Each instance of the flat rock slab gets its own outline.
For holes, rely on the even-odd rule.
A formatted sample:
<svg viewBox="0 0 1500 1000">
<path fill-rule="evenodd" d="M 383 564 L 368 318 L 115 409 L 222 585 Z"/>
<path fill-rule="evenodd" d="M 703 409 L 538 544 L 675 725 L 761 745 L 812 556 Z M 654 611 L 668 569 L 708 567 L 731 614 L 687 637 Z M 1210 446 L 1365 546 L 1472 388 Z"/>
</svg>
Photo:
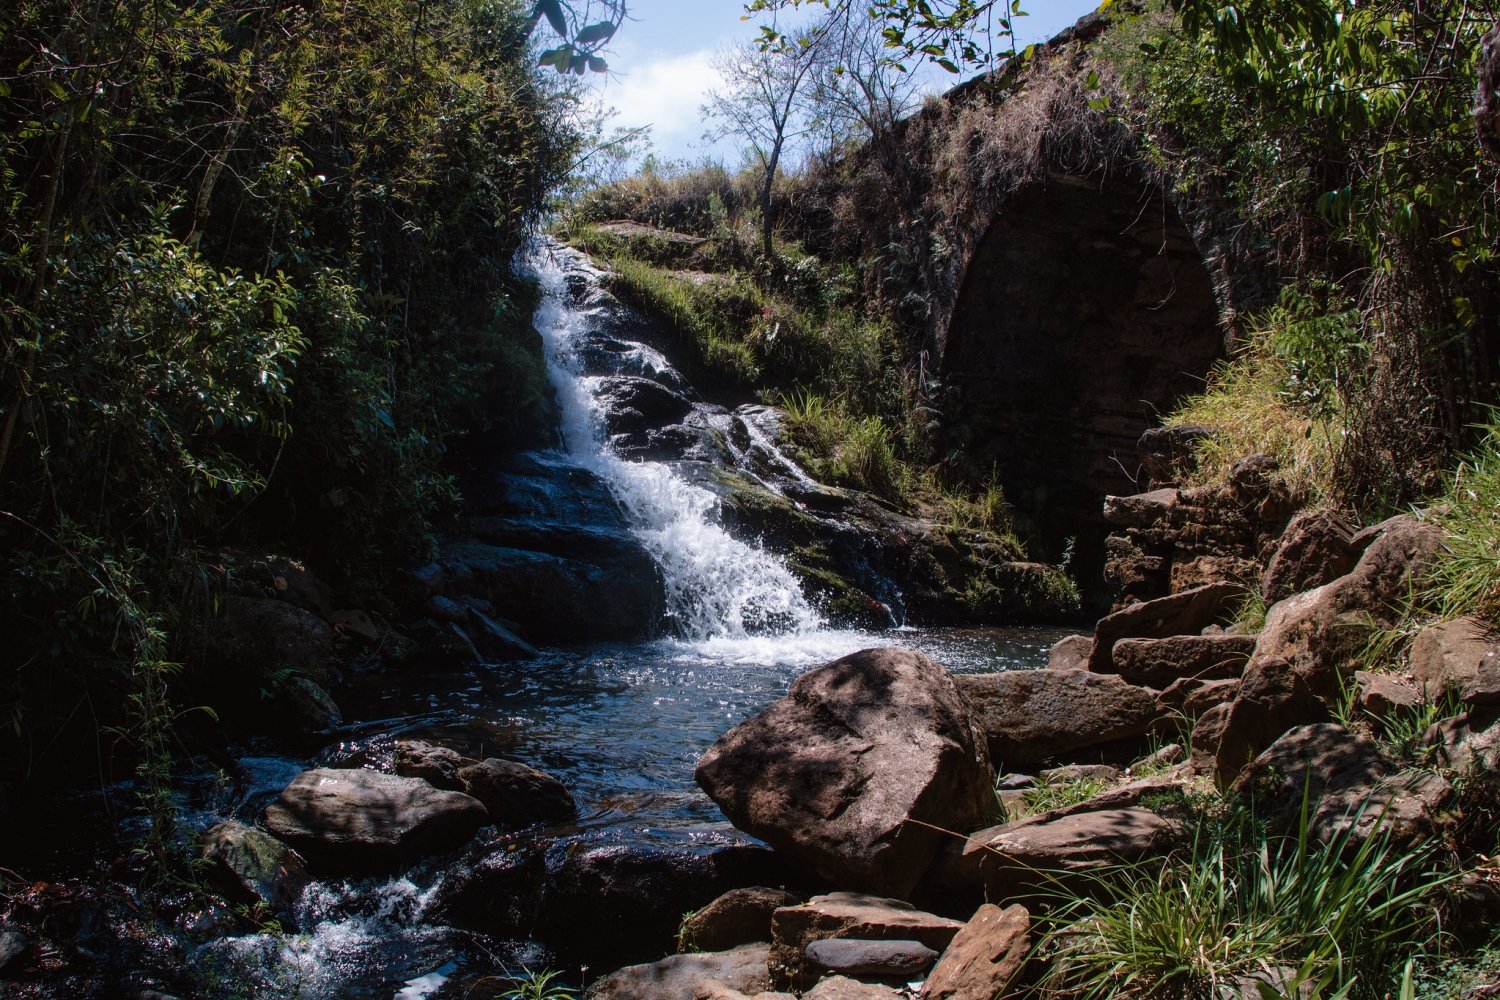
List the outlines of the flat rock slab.
<svg viewBox="0 0 1500 1000">
<path fill-rule="evenodd" d="M 743 994 L 756 994 L 766 989 L 768 947 L 763 944 L 750 944 L 724 952 L 680 954 L 655 962 L 622 968 L 596 983 L 588 992 L 589 1000 L 697 1000 L 702 985 L 711 980 L 728 989 Z"/>
<path fill-rule="evenodd" d="M 805 955 L 810 963 L 824 972 L 857 977 L 894 978 L 914 975 L 930 967 L 939 958 L 939 952 L 913 940 L 886 940 L 878 941 L 844 938 L 828 938 L 811 942 L 805 949 Z"/>
<path fill-rule="evenodd" d="M 564 822 L 577 816 L 576 804 L 570 792 L 557 778 L 519 762 L 490 758 L 456 772 L 465 792 L 483 803 L 492 822 L 502 830 L 517 830 L 535 825 Z"/>
<path fill-rule="evenodd" d="M 889 1000 L 903 995 L 896 990 L 886 986 L 864 983 L 842 976 L 836 976 L 819 982 L 813 989 L 803 994 L 803 1000 Z"/>
<path fill-rule="evenodd" d="M 270 833 L 292 845 L 315 866 L 346 871 L 371 870 L 458 847 L 468 840 L 489 818 L 480 801 L 460 792 L 439 790 L 426 781 L 365 770 L 317 768 L 301 773 L 265 811 L 265 826 Z"/>
<path fill-rule="evenodd" d="M 955 676 L 954 682 L 972 707 L 977 722 L 986 739 L 990 758 L 1007 768 L 1028 766 L 1057 756 L 1146 735 L 1161 716 L 1153 691 L 1130 684 L 1118 676 L 1093 673 L 1085 670 L 1039 670 Z"/>
<path fill-rule="evenodd" d="M 1125 638 L 1161 638 L 1179 635 L 1197 635 L 1206 627 L 1227 620 L 1246 593 L 1244 587 L 1233 583 L 1211 583 L 1153 600 L 1136 603 L 1102 618 L 1097 624 L 1088 669 L 1100 673 L 1112 673 L 1112 649 L 1118 640 Z"/>
<path fill-rule="evenodd" d="M 1013 905 L 1003 909 L 992 904 L 984 904 L 952 941 L 925 982 L 921 995 L 925 1000 L 991 1000 L 1009 995 L 1006 991 L 1020 978 L 1031 950 L 1030 914 L 1024 906 Z"/>
<path fill-rule="evenodd" d="M 853 654 L 799 677 L 787 696 L 720 738 L 699 761 L 694 777 L 732 823 L 840 885 L 897 896 L 908 896 L 942 848 L 946 830 L 973 829 L 993 805 L 993 772 L 966 703 L 948 673 L 925 655 L 902 649 L 872 649 Z"/>
<path fill-rule="evenodd" d="M 1163 689 L 1180 678 L 1190 677 L 1206 680 L 1219 680 L 1240 677 L 1255 647 L 1255 636 L 1221 635 L 1187 635 L 1162 638 L 1127 638 L 1117 641 L 1113 647 L 1112 660 L 1114 671 L 1131 683 Z"/>
<path fill-rule="evenodd" d="M 963 926 L 960 922 L 918 910 L 902 901 L 853 893 L 839 892 L 816 897 L 801 905 L 777 910 L 773 916 L 770 967 L 773 984 L 780 988 L 805 990 L 817 980 L 820 971 L 807 959 L 806 948 L 815 941 L 832 938 L 849 938 L 878 941 L 916 941 L 936 952 L 942 952 Z"/>
<path fill-rule="evenodd" d="M 956 878 L 984 885 L 989 898 L 1001 900 L 1063 880 L 1069 875 L 1117 863 L 1130 863 L 1165 854 L 1180 842 L 1181 825 L 1149 810 L 1135 807 L 1074 813 L 1056 818 L 1045 815 L 983 830 L 969 837 L 953 874 Z"/>
</svg>

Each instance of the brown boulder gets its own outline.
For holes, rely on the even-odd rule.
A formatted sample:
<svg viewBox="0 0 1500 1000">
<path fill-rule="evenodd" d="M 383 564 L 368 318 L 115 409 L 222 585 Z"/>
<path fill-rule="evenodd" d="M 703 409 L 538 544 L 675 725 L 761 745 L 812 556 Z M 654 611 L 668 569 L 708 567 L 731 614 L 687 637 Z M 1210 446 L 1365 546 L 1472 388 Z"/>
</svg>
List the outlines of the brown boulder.
<svg viewBox="0 0 1500 1000">
<path fill-rule="evenodd" d="M 270 833 L 292 845 L 315 866 L 346 871 L 377 869 L 462 845 L 489 819 L 481 802 L 463 793 L 439 790 L 424 781 L 366 770 L 318 768 L 301 773 L 265 811 L 265 826 Z"/>
<path fill-rule="evenodd" d="M 1194 721 L 1210 708 L 1232 700 L 1239 693 L 1240 679 L 1202 680 L 1195 678 L 1180 678 L 1158 694 L 1158 704 L 1164 712 L 1179 713 L 1186 721 Z"/>
<path fill-rule="evenodd" d="M 1354 706 L 1359 713 L 1372 718 L 1382 719 L 1397 711 L 1415 709 L 1423 703 L 1422 695 L 1412 683 L 1396 675 L 1366 671 L 1356 671 L 1354 678 L 1355 687 Z"/>
<path fill-rule="evenodd" d="M 771 936 L 771 917 L 777 909 L 800 904 L 798 897 L 784 890 L 764 887 L 751 887 L 729 891 L 684 919 L 679 932 L 678 943 L 681 950 L 722 951 L 743 944 L 768 941 Z"/>
<path fill-rule="evenodd" d="M 1315 510 L 1298 513 L 1288 525 L 1267 565 L 1261 581 L 1261 592 L 1267 603 L 1271 604 L 1297 593 L 1321 586 L 1349 573 L 1357 562 L 1359 554 L 1352 545 L 1353 529 L 1340 515 L 1328 510 Z"/>
<path fill-rule="evenodd" d="M 1207 626 L 1229 620 L 1245 593 L 1244 587 L 1235 583 L 1224 582 L 1210 584 L 1152 600 L 1133 604 L 1101 619 L 1096 627 L 1088 668 L 1097 673 L 1113 673 L 1112 652 L 1115 643 L 1122 638 L 1163 638 L 1171 636 L 1199 634 Z"/>
<path fill-rule="evenodd" d="M 1452 692 L 1457 692 L 1476 677 L 1483 662 L 1494 662 L 1496 649 L 1494 626 L 1477 618 L 1467 617 L 1426 627 L 1413 639 L 1409 663 L 1410 672 L 1419 689 L 1431 700 L 1437 700 Z"/>
<path fill-rule="evenodd" d="M 398 740 L 394 746 L 393 770 L 398 776 L 420 778 L 441 789 L 463 791 L 463 785 L 457 774 L 464 766 L 463 758 L 453 749 L 413 740 Z"/>
<path fill-rule="evenodd" d="M 803 995 L 803 1000 L 890 1000 L 901 997 L 901 993 L 890 987 L 862 982 L 843 976 L 836 976 L 820 982 L 812 989 Z"/>
<path fill-rule="evenodd" d="M 1351 573 L 1319 588 L 1298 594 L 1272 605 L 1230 712 L 1216 757 L 1215 774 L 1222 786 L 1231 783 L 1242 767 L 1289 728 L 1327 720 L 1329 705 L 1342 697 L 1343 677 L 1352 672 L 1375 626 L 1393 621 L 1401 602 L 1440 551 L 1441 532 L 1433 525 L 1407 517 L 1388 522 Z"/>
<path fill-rule="evenodd" d="M 1247 766 L 1230 791 L 1250 802 L 1278 833 L 1297 832 L 1305 805 L 1309 836 L 1323 843 L 1342 833 L 1361 840 L 1378 827 L 1386 827 L 1397 839 L 1410 840 L 1430 834 L 1435 828 L 1435 817 L 1451 798 L 1453 789 L 1437 774 L 1402 774 L 1382 756 L 1374 743 L 1335 724 L 1318 724 L 1291 729 Z"/>
<path fill-rule="evenodd" d="M 518 762 L 490 758 L 457 772 L 465 792 L 483 803 L 492 822 L 503 830 L 515 830 L 535 825 L 565 822 L 576 817 L 577 811 L 573 796 L 557 778 Z"/>
<path fill-rule="evenodd" d="M 990 758 L 1010 768 L 1036 763 L 1060 755 L 1146 735 L 1161 716 L 1153 692 L 1130 684 L 1120 677 L 1079 670 L 1041 670 L 955 676 L 954 681 L 973 709 L 974 715 L 987 741 Z"/>
<path fill-rule="evenodd" d="M 945 949 L 963 925 L 959 922 L 921 911 L 901 901 L 853 893 L 839 892 L 815 897 L 803 905 L 778 909 L 773 916 L 770 967 L 772 982 L 781 988 L 805 989 L 818 979 L 818 969 L 807 959 L 806 949 L 812 942 L 830 938 L 851 938 L 867 940 L 913 940 L 940 953 Z"/>
<path fill-rule="evenodd" d="M 1050 648 L 1047 669 L 1064 670 L 1086 668 L 1093 641 L 1092 636 L 1082 635 L 1073 635 L 1061 639 Z"/>
<path fill-rule="evenodd" d="M 1206 710 L 1197 717 L 1190 735 L 1190 762 L 1194 771 L 1200 773 L 1212 772 L 1230 712 L 1230 703 L 1221 703 Z"/>
<path fill-rule="evenodd" d="M 1013 905 L 1003 909 L 992 904 L 984 904 L 952 941 L 925 982 L 920 996 L 926 1000 L 1003 1000 L 1013 995 L 1010 990 L 1022 976 L 1031 948 L 1030 915 L 1024 906 Z"/>
<path fill-rule="evenodd" d="M 947 830 L 971 830 L 993 806 L 993 773 L 966 704 L 948 673 L 926 656 L 908 650 L 877 649 L 858 652 L 801 676 L 784 698 L 721 737 L 699 761 L 694 778 L 734 824 L 842 885 L 902 896 L 909 894 L 938 854 Z"/>
<path fill-rule="evenodd" d="M 1185 635 L 1154 639 L 1128 638 L 1117 641 L 1112 652 L 1113 670 L 1131 683 L 1163 689 L 1179 678 L 1192 677 L 1206 680 L 1236 678 L 1242 673 L 1257 643 L 1254 636 L 1218 635 Z"/>
<path fill-rule="evenodd" d="M 1062 816 L 1043 815 L 983 830 L 970 836 L 957 863 L 947 876 L 952 881 L 983 885 L 987 898 L 1005 900 L 1023 892 L 1056 886 L 1068 876 L 1120 863 L 1131 863 L 1166 854 L 1181 840 L 1182 825 L 1147 809 L 1134 807 L 1070 813 Z"/>
<path fill-rule="evenodd" d="M 763 944 L 749 944 L 725 952 L 680 954 L 655 962 L 622 968 L 594 984 L 588 991 L 589 1000 L 696 1000 L 702 985 L 711 980 L 740 994 L 756 994 L 766 989 L 768 947 Z"/>
<path fill-rule="evenodd" d="M 1126 496 L 1105 496 L 1103 511 L 1104 520 L 1113 525 L 1121 527 L 1148 527 L 1167 517 L 1179 503 L 1179 494 L 1176 488 L 1165 488 L 1141 494 Z"/>
</svg>

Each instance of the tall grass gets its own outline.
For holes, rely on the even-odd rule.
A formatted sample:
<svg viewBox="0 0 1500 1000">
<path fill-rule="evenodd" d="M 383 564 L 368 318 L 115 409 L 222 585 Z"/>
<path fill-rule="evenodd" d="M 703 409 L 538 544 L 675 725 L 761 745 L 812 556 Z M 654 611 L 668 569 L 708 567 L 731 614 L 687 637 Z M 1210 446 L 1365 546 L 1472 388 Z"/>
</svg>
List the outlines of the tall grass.
<svg viewBox="0 0 1500 1000">
<path fill-rule="evenodd" d="M 1435 506 L 1438 522 L 1445 534 L 1443 554 L 1422 591 L 1420 600 L 1445 622 L 1470 615 L 1491 623 L 1500 622 L 1500 421 L 1491 420 L 1480 443 L 1458 467 Z"/>
<path fill-rule="evenodd" d="M 1311 501 L 1330 492 L 1340 437 L 1336 416 L 1308 414 L 1290 402 L 1286 390 L 1293 377 L 1284 360 L 1260 345 L 1253 344 L 1233 359 L 1220 364 L 1211 374 L 1204 392 L 1189 398 L 1166 421 L 1168 425 L 1203 424 L 1217 432 L 1199 445 L 1195 483 L 1223 482 L 1235 462 L 1251 453 L 1265 453 L 1279 460 L 1281 475 L 1293 492 Z"/>
<path fill-rule="evenodd" d="M 1435 948 L 1439 940 L 1436 906 L 1440 890 L 1451 877 L 1436 870 L 1432 846 L 1402 847 L 1384 831 L 1357 843 L 1345 832 L 1325 845 L 1310 841 L 1305 807 L 1297 835 L 1271 838 L 1246 812 L 1203 825 L 1186 855 L 1163 866 L 1129 868 L 1095 876 L 1054 911 L 1040 951 L 1051 960 L 1042 988 L 1049 996 L 1204 1000 L 1235 994 L 1255 976 L 1276 984 L 1268 996 L 1302 996 L 1305 989 L 1323 996 L 1380 999 L 1399 989 L 1411 959 Z"/>
</svg>

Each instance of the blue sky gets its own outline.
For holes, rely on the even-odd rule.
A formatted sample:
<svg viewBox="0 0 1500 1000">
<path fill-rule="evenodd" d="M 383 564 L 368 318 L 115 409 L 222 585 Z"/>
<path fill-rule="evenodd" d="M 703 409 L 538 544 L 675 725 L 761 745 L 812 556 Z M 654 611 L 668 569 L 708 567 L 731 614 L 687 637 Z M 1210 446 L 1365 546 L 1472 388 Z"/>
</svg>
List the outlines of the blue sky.
<svg viewBox="0 0 1500 1000">
<path fill-rule="evenodd" d="M 609 59 L 613 72 L 598 84 L 603 102 L 619 111 L 614 123 L 623 126 L 653 125 L 653 151 L 667 159 L 698 159 L 706 154 L 726 157 L 728 150 L 704 148 L 701 138 L 704 126 L 698 110 L 708 90 L 716 83 L 711 63 L 714 53 L 732 44 L 756 37 L 761 20 L 742 21 L 743 7 L 737 0 L 630 0 L 630 17 L 612 43 Z M 1043 41 L 1096 7 L 1098 0 L 1032 0 L 1026 5 L 1030 14 L 1015 21 L 1019 44 Z M 933 67 L 934 89 L 945 89 L 961 79 Z"/>
</svg>

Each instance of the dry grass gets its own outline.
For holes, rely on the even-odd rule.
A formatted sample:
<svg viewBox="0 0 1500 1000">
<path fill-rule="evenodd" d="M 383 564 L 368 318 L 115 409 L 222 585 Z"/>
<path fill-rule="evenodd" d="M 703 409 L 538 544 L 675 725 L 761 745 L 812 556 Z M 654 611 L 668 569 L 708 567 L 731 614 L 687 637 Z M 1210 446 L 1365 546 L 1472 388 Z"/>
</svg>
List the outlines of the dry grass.
<svg viewBox="0 0 1500 1000">
<path fill-rule="evenodd" d="M 1281 466 L 1280 474 L 1295 495 L 1309 501 L 1318 501 L 1330 493 L 1335 463 L 1342 441 L 1340 417 L 1313 419 L 1289 403 L 1285 395 L 1290 375 L 1282 360 L 1254 345 L 1234 359 L 1221 364 L 1210 376 L 1205 392 L 1187 399 L 1166 421 L 1167 425 L 1204 424 L 1218 432 L 1199 446 L 1197 468 L 1191 479 L 1198 484 L 1224 481 L 1235 462 L 1249 454 L 1264 453 L 1276 458 Z"/>
</svg>

